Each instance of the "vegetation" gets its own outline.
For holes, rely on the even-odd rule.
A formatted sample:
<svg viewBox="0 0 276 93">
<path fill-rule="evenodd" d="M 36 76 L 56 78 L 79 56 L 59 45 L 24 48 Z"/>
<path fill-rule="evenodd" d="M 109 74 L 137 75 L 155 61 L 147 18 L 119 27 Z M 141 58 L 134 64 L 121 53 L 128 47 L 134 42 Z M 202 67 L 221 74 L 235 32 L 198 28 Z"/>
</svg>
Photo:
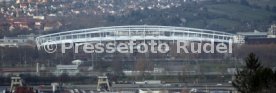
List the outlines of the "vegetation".
<svg viewBox="0 0 276 93">
<path fill-rule="evenodd" d="M 271 68 L 269 68 L 262 66 L 255 54 L 251 53 L 248 56 L 245 61 L 246 66 L 241 69 L 238 69 L 236 76 L 235 74 L 235 79 L 232 84 L 236 89 L 242 93 L 272 93 L 276 91 L 275 80 L 276 82 L 276 72 L 273 72 Z"/>
<path fill-rule="evenodd" d="M 158 10 L 154 9 L 148 9 L 133 11 L 127 14 L 119 16 L 107 16 L 107 22 L 114 25 L 135 25 L 139 24 L 157 25 L 181 26 L 200 28 L 225 31 L 228 32 L 237 32 L 258 30 L 261 31 L 267 31 L 267 29 L 271 24 L 275 23 L 276 15 L 274 11 L 259 7 L 255 5 L 250 5 L 243 2 L 239 3 L 235 2 L 221 2 L 209 1 L 211 2 L 197 3 L 186 3 L 179 7 Z"/>
</svg>

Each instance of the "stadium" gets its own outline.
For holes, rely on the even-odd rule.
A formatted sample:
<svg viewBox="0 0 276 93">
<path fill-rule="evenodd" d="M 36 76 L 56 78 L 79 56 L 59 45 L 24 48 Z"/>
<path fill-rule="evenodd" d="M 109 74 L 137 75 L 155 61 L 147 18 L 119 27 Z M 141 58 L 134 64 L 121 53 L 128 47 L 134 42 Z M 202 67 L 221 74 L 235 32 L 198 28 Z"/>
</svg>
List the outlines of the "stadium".
<svg viewBox="0 0 276 93">
<path fill-rule="evenodd" d="M 181 27 L 166 26 L 144 25 L 130 25 L 128 26 L 121 26 L 101 27 L 68 31 L 55 33 L 51 34 L 42 35 L 36 38 L 37 46 L 41 48 L 42 52 L 46 52 L 57 60 L 57 63 L 52 64 L 63 64 L 58 62 L 60 60 L 66 60 L 64 64 L 71 64 L 67 62 L 69 62 L 76 59 L 84 61 L 83 66 L 92 66 L 96 69 L 106 71 L 106 66 L 111 66 L 114 68 L 122 69 L 127 76 L 135 76 L 140 74 L 134 71 L 140 71 L 142 68 L 147 74 L 176 76 L 184 74 L 193 75 L 199 75 L 199 71 L 196 70 L 196 68 L 200 68 L 204 74 L 208 75 L 219 74 L 217 73 L 212 73 L 213 67 L 217 67 L 219 65 L 223 65 L 232 66 L 236 64 L 237 60 L 232 58 L 232 53 L 191 53 L 193 52 L 187 53 L 182 51 L 178 54 L 177 51 L 176 42 L 181 41 L 187 41 L 190 43 L 194 42 L 197 43 L 208 43 L 213 41 L 217 45 L 221 43 L 230 45 L 232 41 L 234 46 L 240 44 L 239 40 L 239 36 L 234 34 L 211 30 L 193 28 Z M 97 52 L 89 53 L 82 51 L 83 47 L 75 48 L 77 47 L 69 48 L 64 52 L 62 52 L 62 45 L 69 46 L 63 43 L 69 43 L 73 45 L 76 45 L 84 43 L 91 43 L 95 44 L 104 43 L 128 43 L 134 40 L 136 44 L 139 45 L 139 43 L 148 43 L 154 41 L 158 43 L 158 45 L 161 43 L 167 43 L 170 47 L 169 51 L 164 53 L 158 52 L 157 53 L 149 52 L 142 53 L 138 52 L 139 49 L 136 45 L 134 48 L 133 53 L 129 52 L 125 53 L 116 52 L 110 53 L 106 52 L 98 53 Z M 54 49 L 55 52 L 48 52 L 45 46 L 50 46 L 52 45 L 57 45 L 58 48 Z M 73 52 L 76 48 L 79 52 Z M 189 48 L 193 46 L 187 46 L 189 52 Z M 185 69 L 189 69 L 189 71 L 182 70 Z M 218 70 L 226 72 L 228 71 L 224 70 Z M 166 71 L 169 73 L 162 73 Z M 152 49 L 148 49 L 149 51 Z"/>
<path fill-rule="evenodd" d="M 123 41 L 127 41 L 131 40 L 136 41 L 145 41 L 149 40 L 164 41 L 171 41 L 173 42 L 179 40 L 194 41 L 198 42 L 211 41 L 217 42 L 228 43 L 230 40 L 234 43 L 240 43 L 240 42 L 235 34 L 227 33 L 218 31 L 202 29 L 193 28 L 181 27 L 165 26 L 143 25 L 132 25 L 128 26 L 119 26 L 101 27 L 85 29 L 76 30 L 61 32 L 51 34 L 43 35 L 40 36 L 36 38 L 36 42 L 38 47 L 40 47 L 44 45 L 55 44 L 60 44 L 64 42 L 70 42 L 74 43 L 83 42 L 106 42 Z"/>
</svg>

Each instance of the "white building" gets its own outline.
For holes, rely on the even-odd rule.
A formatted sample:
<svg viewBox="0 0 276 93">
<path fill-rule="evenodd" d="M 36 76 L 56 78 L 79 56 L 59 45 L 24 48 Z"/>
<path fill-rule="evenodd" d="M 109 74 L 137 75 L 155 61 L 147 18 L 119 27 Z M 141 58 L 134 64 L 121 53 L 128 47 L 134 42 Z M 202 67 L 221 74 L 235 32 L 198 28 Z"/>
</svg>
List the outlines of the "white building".
<svg viewBox="0 0 276 93">
<path fill-rule="evenodd" d="M 59 76 L 63 74 L 66 74 L 70 76 L 74 76 L 78 74 L 79 72 L 78 65 L 57 65 L 56 67 L 56 71 L 54 71 L 54 75 Z"/>
<path fill-rule="evenodd" d="M 267 38 L 267 34 L 268 36 L 267 32 L 262 32 L 255 30 L 252 32 L 237 32 L 238 35 L 244 36 L 245 39 L 260 38 Z"/>
<path fill-rule="evenodd" d="M 271 25 L 271 26 L 268 30 L 268 38 L 276 38 L 276 24 L 275 24 Z"/>
<path fill-rule="evenodd" d="M 244 44 L 245 42 L 245 36 L 241 35 L 235 35 L 234 38 L 234 42 L 238 42 L 240 44 Z"/>
<path fill-rule="evenodd" d="M 169 93 L 168 90 L 158 90 L 144 89 L 139 89 L 139 92 L 137 93 Z"/>
<path fill-rule="evenodd" d="M 28 46 L 35 46 L 35 39 L 36 35 L 32 34 L 28 35 L 19 35 L 16 37 L 5 37 L 2 39 L 0 39 L 0 46 L 5 47 L 5 46 L 9 47 L 13 47 Z"/>
</svg>

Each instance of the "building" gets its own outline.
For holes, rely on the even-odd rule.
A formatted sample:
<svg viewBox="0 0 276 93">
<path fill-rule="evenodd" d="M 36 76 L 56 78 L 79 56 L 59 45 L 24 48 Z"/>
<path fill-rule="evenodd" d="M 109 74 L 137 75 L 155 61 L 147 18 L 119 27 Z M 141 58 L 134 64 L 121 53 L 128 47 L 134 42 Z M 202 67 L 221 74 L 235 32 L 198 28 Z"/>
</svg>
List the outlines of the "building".
<svg viewBox="0 0 276 93">
<path fill-rule="evenodd" d="M 182 41 L 211 42 L 210 41 L 226 43 L 230 43 L 229 42 L 231 39 L 233 43 L 241 43 L 235 41 L 242 41 L 240 40 L 234 40 L 236 35 L 234 34 L 216 31 L 210 30 L 193 28 L 181 27 L 164 26 L 144 25 L 132 25 L 130 26 L 121 26 L 103 27 L 84 29 L 69 31 L 62 32 L 44 35 L 40 36 L 36 38 L 38 47 L 40 47 L 46 44 L 61 44 L 62 42 L 66 42 L 70 41 L 71 43 L 84 42 L 104 42 L 125 41 L 127 42 L 131 40 L 139 42 L 148 41 L 154 40 L 155 41 L 169 42 Z"/>
<path fill-rule="evenodd" d="M 137 93 L 169 93 L 168 90 L 158 90 L 144 89 L 139 89 L 139 92 Z"/>
<path fill-rule="evenodd" d="M 8 68 L 2 67 L 0 70 L 1 75 L 5 76 L 9 76 L 23 74 L 37 75 L 36 70 L 36 68 L 28 67 L 22 67 L 12 68 Z"/>
<path fill-rule="evenodd" d="M 267 32 L 260 32 L 256 30 L 252 31 L 254 32 L 237 32 L 238 35 L 244 36 L 245 39 L 260 38 L 267 38 Z"/>
<path fill-rule="evenodd" d="M 234 35 L 234 40 L 237 40 L 233 42 L 239 42 L 237 43 L 244 44 L 245 42 L 245 36 L 241 35 L 236 35 L 235 37 Z"/>
<path fill-rule="evenodd" d="M 236 39 L 233 40 L 239 40 L 235 42 L 243 42 L 247 44 L 276 44 L 276 26 L 274 23 L 268 30 L 268 32 L 260 32 L 255 30 L 254 32 L 237 32 L 238 36 L 237 34 Z"/>
<path fill-rule="evenodd" d="M 79 65 L 57 65 L 56 68 L 55 72 L 54 70 L 54 75 L 59 76 L 63 74 L 69 75 L 70 76 L 74 76 L 78 74 L 79 72 L 79 68 L 78 70 Z"/>
<path fill-rule="evenodd" d="M 10 24 L 9 30 L 11 31 L 15 29 L 24 30 L 29 30 L 27 31 L 32 30 L 32 26 L 33 26 L 36 20 L 31 17 L 19 17 L 17 18 L 11 18 L 7 19 L 9 20 L 9 26 Z"/>
<path fill-rule="evenodd" d="M 32 2 L 40 3 L 44 3 L 49 1 L 47 0 L 16 0 L 16 4 L 25 3 L 34 3 Z"/>
<path fill-rule="evenodd" d="M 47 21 L 44 26 L 43 30 L 45 31 L 49 31 L 53 30 L 58 29 L 62 26 L 61 22 L 57 21 Z"/>
<path fill-rule="evenodd" d="M 276 38 L 276 24 L 275 24 L 271 25 L 271 26 L 268 30 L 268 38 Z"/>
<path fill-rule="evenodd" d="M 246 39 L 246 44 L 276 44 L 276 38 L 252 38 L 250 39 Z"/>
<path fill-rule="evenodd" d="M 0 39 L 0 46 L 5 47 L 17 47 L 26 46 L 30 46 L 34 47 L 35 45 L 35 39 L 36 35 L 32 34 L 28 35 L 19 35 L 16 37 L 5 37 L 2 39 Z"/>
</svg>

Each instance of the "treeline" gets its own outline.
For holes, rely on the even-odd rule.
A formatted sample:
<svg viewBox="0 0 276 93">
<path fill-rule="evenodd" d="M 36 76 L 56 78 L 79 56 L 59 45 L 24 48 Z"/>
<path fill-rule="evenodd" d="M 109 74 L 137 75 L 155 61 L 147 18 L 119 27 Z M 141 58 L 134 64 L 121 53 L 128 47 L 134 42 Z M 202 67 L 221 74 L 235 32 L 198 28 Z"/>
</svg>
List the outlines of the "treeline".
<svg viewBox="0 0 276 93">
<path fill-rule="evenodd" d="M 46 77 L 36 76 L 29 76 L 25 74 L 26 75 L 23 75 L 19 76 L 23 79 L 23 83 L 26 85 L 52 85 L 50 84 L 55 82 L 58 83 L 70 84 L 68 83 L 73 84 L 96 84 L 97 82 L 97 77 L 95 76 L 93 77 L 89 76 L 91 77 L 85 76 L 69 76 L 65 75 L 59 76 L 50 76 Z M 0 77 L 0 86 L 5 86 L 10 85 L 11 81 L 11 77 Z"/>
</svg>

